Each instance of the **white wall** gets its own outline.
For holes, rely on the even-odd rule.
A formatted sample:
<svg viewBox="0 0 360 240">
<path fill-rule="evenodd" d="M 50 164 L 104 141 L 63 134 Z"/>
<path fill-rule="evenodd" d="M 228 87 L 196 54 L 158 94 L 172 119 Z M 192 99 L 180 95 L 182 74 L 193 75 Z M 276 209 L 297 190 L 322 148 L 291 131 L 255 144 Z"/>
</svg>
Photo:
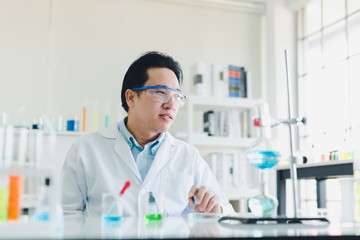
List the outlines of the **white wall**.
<svg viewBox="0 0 360 240">
<path fill-rule="evenodd" d="M 115 104 L 120 101 L 122 79 L 129 65 L 145 51 L 158 50 L 170 54 L 182 64 L 184 72 L 184 90 L 188 93 L 191 87 L 190 66 L 198 61 L 243 65 L 253 72 L 253 97 L 261 97 L 261 14 L 178 3 L 169 1 L 139 0 L 0 0 L 0 35 L 0 65 L 1 69 L 0 74 L 1 87 L 0 92 L 0 112 L 8 111 L 11 119 L 19 120 L 18 110 L 22 103 L 27 105 L 27 117 L 28 122 L 42 111 L 47 111 L 51 116 L 60 115 L 64 116 L 81 115 L 81 105 L 84 100 L 88 100 L 91 108 L 93 101 L 99 101 L 101 114 L 103 105 L 107 100 L 112 102 L 112 121 L 116 116 Z"/>
<path fill-rule="evenodd" d="M 45 0 L 1 0 L 0 3 L 0 113 L 5 111 L 9 113 L 9 120 L 14 121 L 19 119 L 18 115 L 19 109 L 22 104 L 26 104 L 31 111 L 27 118 L 31 118 L 33 113 L 38 114 L 46 108 L 46 86 L 47 72 L 49 20 L 49 1 Z"/>
</svg>

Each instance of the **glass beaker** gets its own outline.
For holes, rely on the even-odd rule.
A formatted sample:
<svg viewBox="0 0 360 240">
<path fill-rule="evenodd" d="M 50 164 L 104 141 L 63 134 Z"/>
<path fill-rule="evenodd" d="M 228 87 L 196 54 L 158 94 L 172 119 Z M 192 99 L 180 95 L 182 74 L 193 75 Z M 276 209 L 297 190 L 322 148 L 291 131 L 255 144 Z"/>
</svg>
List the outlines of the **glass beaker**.
<svg viewBox="0 0 360 240">
<path fill-rule="evenodd" d="M 121 221 L 123 213 L 122 201 L 121 196 L 110 193 L 103 193 L 102 198 L 102 221 L 105 222 L 117 222 Z"/>
</svg>

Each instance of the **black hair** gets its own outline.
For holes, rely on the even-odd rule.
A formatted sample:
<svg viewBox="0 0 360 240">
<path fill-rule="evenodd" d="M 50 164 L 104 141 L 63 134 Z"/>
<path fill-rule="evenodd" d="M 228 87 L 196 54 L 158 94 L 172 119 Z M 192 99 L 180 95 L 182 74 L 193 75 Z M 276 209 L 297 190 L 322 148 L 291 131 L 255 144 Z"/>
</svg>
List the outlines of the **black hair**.
<svg viewBox="0 0 360 240">
<path fill-rule="evenodd" d="M 173 71 L 178 80 L 180 86 L 183 80 L 183 75 L 181 67 L 179 63 L 170 56 L 160 52 L 152 51 L 153 52 L 148 52 L 143 55 L 131 64 L 126 73 L 124 77 L 122 86 L 121 95 L 122 106 L 128 113 L 128 106 L 126 101 L 125 94 L 126 90 L 141 87 L 143 87 L 148 78 L 147 70 L 150 68 L 167 68 Z"/>
</svg>

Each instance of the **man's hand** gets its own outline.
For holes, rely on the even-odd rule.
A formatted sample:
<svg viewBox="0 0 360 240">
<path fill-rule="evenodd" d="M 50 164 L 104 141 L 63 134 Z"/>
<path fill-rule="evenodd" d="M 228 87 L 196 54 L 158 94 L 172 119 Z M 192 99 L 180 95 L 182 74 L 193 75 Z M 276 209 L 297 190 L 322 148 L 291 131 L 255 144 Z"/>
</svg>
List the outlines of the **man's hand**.
<svg viewBox="0 0 360 240">
<path fill-rule="evenodd" d="M 190 203 L 194 202 L 193 201 L 193 197 L 196 201 L 193 207 L 197 212 L 204 213 L 221 213 L 220 200 L 218 196 L 209 188 L 205 186 L 199 186 L 193 185 L 195 186 L 192 186 L 189 192 L 189 196 L 188 198 Z"/>
</svg>

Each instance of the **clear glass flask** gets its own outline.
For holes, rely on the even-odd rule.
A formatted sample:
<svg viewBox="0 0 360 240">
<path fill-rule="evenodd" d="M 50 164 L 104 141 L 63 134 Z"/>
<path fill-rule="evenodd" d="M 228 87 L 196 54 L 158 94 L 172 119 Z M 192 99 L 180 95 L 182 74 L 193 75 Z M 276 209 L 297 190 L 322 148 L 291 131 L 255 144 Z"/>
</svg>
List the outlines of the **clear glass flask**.
<svg viewBox="0 0 360 240">
<path fill-rule="evenodd" d="M 146 221 L 162 220 L 162 215 L 159 208 L 158 204 L 157 204 L 152 192 L 149 192 L 148 200 L 147 198 L 145 201 L 145 212 L 144 217 Z"/>
<path fill-rule="evenodd" d="M 50 178 L 46 177 L 48 178 L 45 178 L 44 185 L 43 185 L 41 190 L 39 196 L 35 210 L 34 216 L 34 220 L 37 221 L 50 221 L 50 201 L 51 197 L 50 184 Z"/>
<path fill-rule="evenodd" d="M 266 190 L 265 175 L 265 170 L 260 170 L 260 194 L 250 198 L 248 201 L 248 205 L 251 212 L 257 217 L 272 217 L 276 212 L 278 205 L 278 200 L 274 197 L 268 195 Z"/>
<path fill-rule="evenodd" d="M 261 124 L 259 124 L 259 136 L 258 140 L 256 144 L 253 148 L 248 151 L 247 156 L 247 160 L 253 165 L 259 169 L 260 180 L 259 181 L 260 187 L 259 185 L 260 192 L 257 196 L 253 197 L 248 200 L 248 206 L 252 213 L 257 217 L 272 217 L 276 212 L 278 205 L 278 200 L 268 194 L 265 178 L 265 171 L 272 168 L 276 166 L 281 159 L 280 149 L 276 140 L 271 137 L 271 120 L 267 104 L 264 104 L 258 108 L 260 114 L 261 120 Z"/>
</svg>

